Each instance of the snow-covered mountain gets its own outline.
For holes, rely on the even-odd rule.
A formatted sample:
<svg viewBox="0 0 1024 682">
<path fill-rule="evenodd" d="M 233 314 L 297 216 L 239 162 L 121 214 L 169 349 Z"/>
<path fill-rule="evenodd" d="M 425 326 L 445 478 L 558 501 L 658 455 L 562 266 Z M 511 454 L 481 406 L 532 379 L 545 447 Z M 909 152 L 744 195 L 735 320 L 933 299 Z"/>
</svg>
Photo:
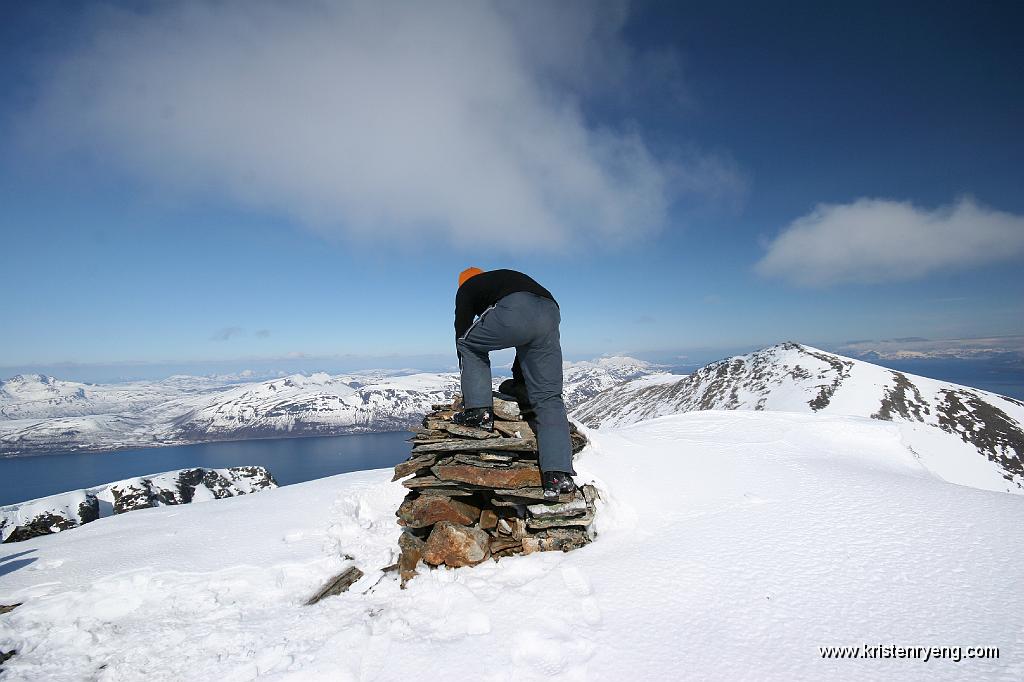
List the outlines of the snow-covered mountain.
<svg viewBox="0 0 1024 682">
<path fill-rule="evenodd" d="M 700 410 L 764 410 L 847 415 L 896 422 L 909 449 L 931 470 L 948 481 L 994 490 L 1024 493 L 1024 402 L 976 389 L 899 372 L 795 343 L 787 343 L 715 362 L 687 376 L 662 375 L 646 377 L 611 388 L 582 405 L 572 416 L 592 428 L 620 426 L 660 416 Z"/>
<path fill-rule="evenodd" d="M 113 384 L 88 384 L 63 380 L 39 374 L 17 375 L 7 380 L 0 380 L 0 420 L 40 419 L 136 412 L 182 396 L 199 394 L 224 387 L 227 382 L 201 377 L 187 377 L 175 376 L 159 382 L 133 382 Z"/>
<path fill-rule="evenodd" d="M 61 402 L 54 407 L 60 417 L 0 420 L 0 454 L 27 454 L 51 451 L 104 450 L 236 439 L 337 434 L 401 429 L 418 420 L 431 404 L 450 398 L 458 386 L 457 376 L 449 374 L 420 374 L 385 378 L 377 374 L 339 376 L 298 374 L 274 380 L 182 391 L 163 396 L 163 400 L 146 402 L 138 398 L 139 393 L 153 394 L 133 386 L 125 403 L 107 402 L 93 405 L 108 411 L 64 417 L 67 407 Z M 23 414 L 29 408 L 14 402 L 11 413 Z M 191 386 L 177 377 L 174 386 Z M 33 409 L 40 410 L 38 400 Z"/>
<path fill-rule="evenodd" d="M 623 382 L 659 372 L 658 366 L 647 362 L 626 356 L 601 357 L 596 360 L 565 363 L 563 371 L 564 380 L 563 397 L 568 408 L 571 409 L 582 404 L 599 393 Z"/>
<path fill-rule="evenodd" d="M 424 373 L 400 375 L 369 372 L 336 376 L 320 373 L 309 376 L 299 374 L 267 381 L 229 384 L 213 379 L 177 377 L 153 384 L 85 385 L 38 376 L 21 376 L 3 383 L 0 394 L 0 456 L 74 450 L 92 451 L 222 440 L 275 437 L 321 435 L 401 430 L 419 421 L 434 403 L 446 402 L 460 389 L 457 373 Z M 565 396 L 570 408 L 596 393 L 625 379 L 656 371 L 654 367 L 638 360 L 619 357 L 566 365 Z"/>
<path fill-rule="evenodd" d="M 167 407 L 180 413 L 162 430 L 162 438 L 192 441 L 329 434 L 400 430 L 421 419 L 433 403 L 450 400 L 458 385 L 458 378 L 450 374 L 420 374 L 371 380 L 367 384 L 352 377 L 335 377 L 321 373 L 310 376 L 294 375 L 276 380 L 239 386 L 208 396 L 177 401 Z"/>
<path fill-rule="evenodd" d="M 569 553 L 541 552 L 465 568 L 426 570 L 402 590 L 395 564 L 401 530 L 394 515 L 407 491 L 384 470 L 351 473 L 204 504 L 154 508 L 100 519 L 72 532 L 35 538 L 0 551 L 0 605 L 20 605 L 0 615 L 0 654 L 15 652 L 3 664 L 3 682 L 104 680 L 272 680 L 287 682 L 440 678 L 618 681 L 625 680 L 1020 680 L 1024 675 L 1019 639 L 1024 630 L 1023 497 L 947 484 L 931 475 L 905 446 L 897 423 L 810 411 L 804 412 L 696 411 L 588 433 L 591 444 L 576 461 L 579 483 L 594 482 L 600 493 L 593 543 Z M 309 607 L 304 604 L 330 580 L 353 565 L 365 574 L 350 590 Z M 832 647 L 843 647 L 844 661 L 828 657 Z M 966 647 L 996 647 L 1000 652 L 970 652 Z"/>
</svg>

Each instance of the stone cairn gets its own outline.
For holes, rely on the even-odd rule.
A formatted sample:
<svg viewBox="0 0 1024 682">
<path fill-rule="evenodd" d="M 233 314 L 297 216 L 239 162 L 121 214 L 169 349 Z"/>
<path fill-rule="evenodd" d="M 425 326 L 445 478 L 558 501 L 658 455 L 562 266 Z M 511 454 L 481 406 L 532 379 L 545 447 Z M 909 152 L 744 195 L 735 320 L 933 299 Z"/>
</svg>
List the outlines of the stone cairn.
<svg viewBox="0 0 1024 682">
<path fill-rule="evenodd" d="M 494 394 L 494 431 L 454 424 L 450 419 L 461 407 L 461 397 L 457 396 L 451 405 L 435 405 L 409 441 L 414 445 L 409 459 L 395 466 L 394 481 L 413 475 L 402 483 L 410 491 L 397 511 L 398 523 L 405 528 L 398 542 L 401 552 L 398 566 L 403 585 L 416 574 L 415 566 L 421 561 L 430 566 L 469 567 L 490 558 L 552 550 L 570 551 L 590 543 L 597 491 L 592 485 L 584 485 L 576 493 L 548 501 L 543 497 L 535 435 L 531 424 L 533 413 L 522 413 L 518 404 Z M 580 452 L 588 441 L 570 422 L 573 455 Z"/>
</svg>

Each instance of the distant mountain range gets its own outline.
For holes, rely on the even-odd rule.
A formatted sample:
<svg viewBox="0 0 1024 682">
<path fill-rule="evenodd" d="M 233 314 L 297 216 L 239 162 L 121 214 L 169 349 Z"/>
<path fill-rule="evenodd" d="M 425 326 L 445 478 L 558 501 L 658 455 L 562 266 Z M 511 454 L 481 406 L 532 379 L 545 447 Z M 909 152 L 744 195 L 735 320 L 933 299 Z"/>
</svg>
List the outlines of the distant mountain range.
<svg viewBox="0 0 1024 682">
<path fill-rule="evenodd" d="M 572 414 L 583 424 L 593 427 L 618 427 L 665 415 L 702 410 L 766 410 L 839 414 L 893 422 L 910 450 L 926 468 L 946 480 L 991 490 L 1024 492 L 1024 402 L 977 389 L 903 373 L 795 343 L 786 343 L 712 363 L 689 375 L 654 374 L 625 382 L 594 396 Z"/>
<path fill-rule="evenodd" d="M 847 356 L 868 361 L 885 360 L 995 360 L 1011 362 L 1024 362 L 1024 336 L 1002 336 L 1004 337 L 935 340 L 916 337 L 909 337 L 874 341 L 870 340 L 849 341 L 834 349 Z"/>
<path fill-rule="evenodd" d="M 794 343 L 787 343 L 712 363 L 688 375 L 668 373 L 661 367 L 623 356 L 565 365 L 564 395 L 572 417 L 590 427 L 618 427 L 665 415 L 702 410 L 764 410 L 845 415 L 890 422 L 923 466 L 946 480 L 992 490 L 1024 492 L 1024 402 L 966 386 L 922 377 Z M 99 385 L 74 383 L 39 375 L 22 375 L 0 383 L 0 456 L 76 451 L 95 451 L 215 441 L 401 430 L 418 422 L 433 404 L 449 400 L 460 389 L 457 373 L 397 375 L 373 372 L 353 375 L 299 374 L 267 381 L 227 384 L 227 380 L 177 376 L 160 382 Z"/>
<path fill-rule="evenodd" d="M 0 382 L 0 455 L 38 454 L 48 452 L 97 451 L 224 440 L 342 434 L 401 430 L 419 421 L 434 403 L 450 400 L 459 389 L 458 373 L 389 374 L 383 371 L 349 375 L 298 374 L 267 381 L 231 384 L 221 379 L 179 376 L 162 381 L 99 385 L 64 381 L 44 375 L 22 375 Z M 619 382 L 652 373 L 656 367 L 635 359 L 620 357 L 566 364 L 564 396 L 569 409 Z"/>
</svg>

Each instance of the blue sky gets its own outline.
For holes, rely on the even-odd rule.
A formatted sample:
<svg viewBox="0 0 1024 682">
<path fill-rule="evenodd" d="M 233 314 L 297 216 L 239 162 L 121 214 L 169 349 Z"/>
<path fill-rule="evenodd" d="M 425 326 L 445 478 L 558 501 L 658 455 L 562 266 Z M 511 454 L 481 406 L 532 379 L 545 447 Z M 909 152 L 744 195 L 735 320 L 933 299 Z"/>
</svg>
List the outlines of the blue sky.
<svg viewBox="0 0 1024 682">
<path fill-rule="evenodd" d="M 0 373 L 31 370 L 89 375 L 71 367 L 124 365 L 123 376 L 258 367 L 341 370 L 372 366 L 442 367 L 453 364 L 451 321 L 456 273 L 468 265 L 525 270 L 551 289 L 562 305 L 564 352 L 574 359 L 623 352 L 661 360 L 696 361 L 789 339 L 833 347 L 851 339 L 991 337 L 1024 334 L 1024 134 L 1024 59 L 1017 43 L 1024 13 L 1016 3 L 796 3 L 782 13 L 763 3 L 506 4 L 470 3 L 45 3 L 5 4 L 0 28 L 0 196 L 0 243 L 4 273 Z"/>
</svg>

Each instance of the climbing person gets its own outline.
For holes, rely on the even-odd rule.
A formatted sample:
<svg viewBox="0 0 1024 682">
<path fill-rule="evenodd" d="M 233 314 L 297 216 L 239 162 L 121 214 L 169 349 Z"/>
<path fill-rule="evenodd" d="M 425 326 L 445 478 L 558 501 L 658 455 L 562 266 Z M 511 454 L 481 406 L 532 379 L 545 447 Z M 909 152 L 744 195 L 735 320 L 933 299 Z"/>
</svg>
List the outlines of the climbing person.
<svg viewBox="0 0 1024 682">
<path fill-rule="evenodd" d="M 544 496 L 553 497 L 574 492 L 571 442 L 568 421 L 562 395 L 563 381 L 559 328 L 560 318 L 559 306 L 549 291 L 525 274 L 507 269 L 485 271 L 471 266 L 459 274 L 455 313 L 456 345 L 460 363 L 464 409 L 451 418 L 458 424 L 493 430 L 492 382 L 489 351 L 516 348 L 515 375 L 520 375 L 527 399 L 533 410 Z"/>
</svg>

